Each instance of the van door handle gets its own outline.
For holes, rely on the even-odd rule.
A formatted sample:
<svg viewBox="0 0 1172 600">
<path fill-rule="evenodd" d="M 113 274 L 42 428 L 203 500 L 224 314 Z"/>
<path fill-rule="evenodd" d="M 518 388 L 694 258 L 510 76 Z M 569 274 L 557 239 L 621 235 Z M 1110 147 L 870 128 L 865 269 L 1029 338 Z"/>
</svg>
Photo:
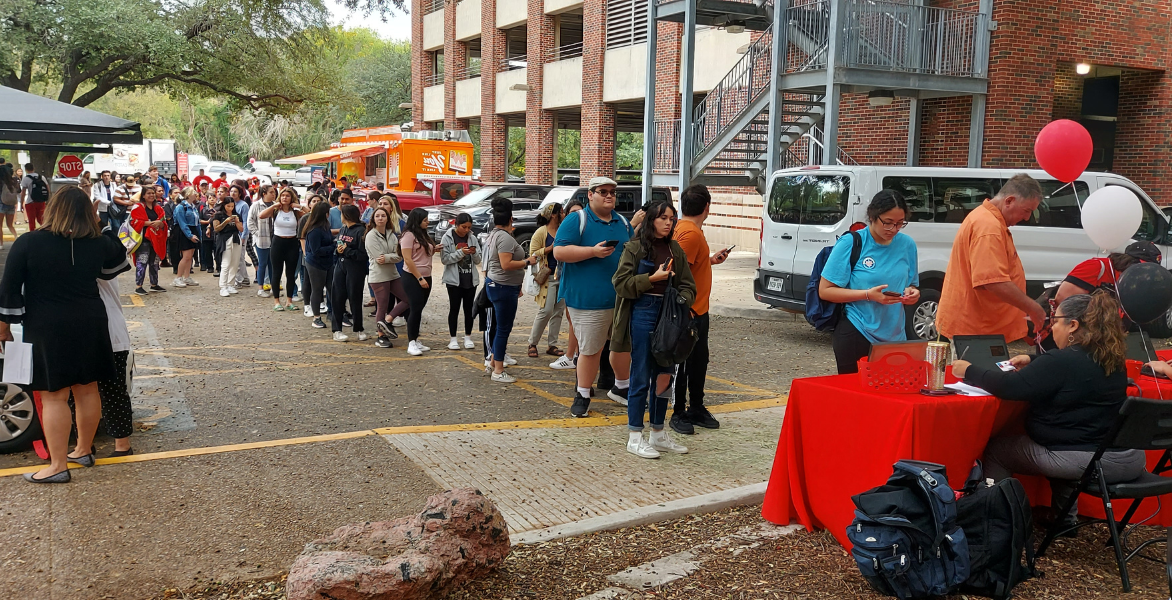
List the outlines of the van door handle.
<svg viewBox="0 0 1172 600">
<path fill-rule="evenodd" d="M 782 234 L 780 237 L 782 238 L 780 239 L 789 240 L 794 238 L 791 235 L 787 234 Z"/>
</svg>

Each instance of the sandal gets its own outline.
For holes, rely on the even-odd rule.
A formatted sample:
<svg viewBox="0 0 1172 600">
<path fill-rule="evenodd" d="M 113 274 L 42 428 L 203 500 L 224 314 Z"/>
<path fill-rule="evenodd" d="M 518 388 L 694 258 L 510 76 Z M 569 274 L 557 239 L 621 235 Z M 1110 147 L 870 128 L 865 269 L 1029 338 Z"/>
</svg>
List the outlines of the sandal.
<svg viewBox="0 0 1172 600">
<path fill-rule="evenodd" d="M 537 349 L 535 345 L 528 345 L 528 356 L 531 358 L 535 358 L 539 357 Z"/>
<path fill-rule="evenodd" d="M 546 352 L 547 355 L 559 357 L 564 355 L 566 353 L 555 346 L 550 346 Z"/>
</svg>

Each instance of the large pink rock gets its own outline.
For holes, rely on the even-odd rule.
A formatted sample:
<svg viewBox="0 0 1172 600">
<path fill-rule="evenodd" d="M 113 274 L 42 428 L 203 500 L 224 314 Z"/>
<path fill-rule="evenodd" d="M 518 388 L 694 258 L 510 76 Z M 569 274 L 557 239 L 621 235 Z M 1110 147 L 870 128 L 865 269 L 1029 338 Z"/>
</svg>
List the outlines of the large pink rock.
<svg viewBox="0 0 1172 600">
<path fill-rule="evenodd" d="M 329 536 L 309 543 L 290 569 L 286 591 L 288 600 L 386 600 L 442 598 L 466 581 L 483 576 L 501 564 L 511 548 L 507 525 L 494 504 L 477 490 L 464 488 L 452 490 L 430 497 L 426 506 L 419 514 L 391 521 L 374 522 L 340 527 Z"/>
</svg>

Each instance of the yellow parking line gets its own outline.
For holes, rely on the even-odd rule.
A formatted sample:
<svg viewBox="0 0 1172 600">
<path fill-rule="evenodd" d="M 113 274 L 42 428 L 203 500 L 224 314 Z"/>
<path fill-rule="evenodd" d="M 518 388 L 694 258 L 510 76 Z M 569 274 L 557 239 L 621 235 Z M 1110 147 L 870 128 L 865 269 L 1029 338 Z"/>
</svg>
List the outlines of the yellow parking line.
<svg viewBox="0 0 1172 600">
<path fill-rule="evenodd" d="M 145 303 L 141 297 L 136 294 L 124 295 L 124 296 L 130 299 L 130 304 L 124 304 L 120 305 L 124 308 L 139 307 L 146 307 Z"/>
</svg>

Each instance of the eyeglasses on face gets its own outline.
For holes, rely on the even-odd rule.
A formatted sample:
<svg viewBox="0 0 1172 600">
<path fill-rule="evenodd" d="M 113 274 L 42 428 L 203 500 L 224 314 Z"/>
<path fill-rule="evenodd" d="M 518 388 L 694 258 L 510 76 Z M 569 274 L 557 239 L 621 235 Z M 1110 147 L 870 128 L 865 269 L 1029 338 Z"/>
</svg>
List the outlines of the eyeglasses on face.
<svg viewBox="0 0 1172 600">
<path fill-rule="evenodd" d="M 595 190 L 595 193 L 601 196 L 608 197 L 612 197 L 616 196 L 616 191 L 611 189 L 601 188 Z"/>
<path fill-rule="evenodd" d="M 902 221 L 890 221 L 881 217 L 878 218 L 884 230 L 890 231 L 895 230 L 900 230 L 904 228 L 909 224 L 906 220 Z"/>
</svg>

